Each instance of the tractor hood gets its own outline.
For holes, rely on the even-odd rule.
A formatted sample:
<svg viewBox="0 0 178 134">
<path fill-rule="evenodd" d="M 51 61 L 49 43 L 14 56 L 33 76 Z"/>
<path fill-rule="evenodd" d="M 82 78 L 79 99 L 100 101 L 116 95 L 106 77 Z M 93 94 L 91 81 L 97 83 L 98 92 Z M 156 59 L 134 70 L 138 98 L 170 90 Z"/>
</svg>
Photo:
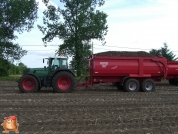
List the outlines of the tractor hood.
<svg viewBox="0 0 178 134">
<path fill-rule="evenodd" d="M 37 76 L 46 76 L 48 72 L 48 69 L 46 68 L 26 68 L 28 69 L 24 70 L 23 74 L 33 74 Z"/>
</svg>

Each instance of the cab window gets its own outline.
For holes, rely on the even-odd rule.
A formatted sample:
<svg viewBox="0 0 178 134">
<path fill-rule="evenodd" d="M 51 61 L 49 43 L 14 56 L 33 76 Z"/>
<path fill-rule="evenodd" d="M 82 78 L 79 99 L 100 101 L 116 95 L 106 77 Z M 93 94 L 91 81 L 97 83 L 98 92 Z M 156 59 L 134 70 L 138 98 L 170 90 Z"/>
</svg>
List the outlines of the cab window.
<svg viewBox="0 0 178 134">
<path fill-rule="evenodd" d="M 62 65 L 60 66 L 63 68 L 67 68 L 67 63 L 66 59 L 63 59 L 61 62 Z"/>
<path fill-rule="evenodd" d="M 52 66 L 56 66 L 55 65 L 59 66 L 59 62 L 58 59 L 53 59 L 52 64 Z"/>
</svg>

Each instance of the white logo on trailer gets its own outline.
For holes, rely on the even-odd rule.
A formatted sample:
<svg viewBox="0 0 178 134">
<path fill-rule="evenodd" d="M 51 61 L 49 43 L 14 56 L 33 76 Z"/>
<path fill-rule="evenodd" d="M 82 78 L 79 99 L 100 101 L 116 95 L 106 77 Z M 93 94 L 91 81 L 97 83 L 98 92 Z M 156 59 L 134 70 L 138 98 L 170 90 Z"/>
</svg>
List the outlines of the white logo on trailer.
<svg viewBox="0 0 178 134">
<path fill-rule="evenodd" d="M 110 69 L 116 69 L 118 67 L 116 66 L 115 66 Z"/>
<path fill-rule="evenodd" d="M 106 68 L 106 67 L 108 64 L 108 62 L 100 62 L 100 66 L 101 64 L 102 68 Z"/>
</svg>

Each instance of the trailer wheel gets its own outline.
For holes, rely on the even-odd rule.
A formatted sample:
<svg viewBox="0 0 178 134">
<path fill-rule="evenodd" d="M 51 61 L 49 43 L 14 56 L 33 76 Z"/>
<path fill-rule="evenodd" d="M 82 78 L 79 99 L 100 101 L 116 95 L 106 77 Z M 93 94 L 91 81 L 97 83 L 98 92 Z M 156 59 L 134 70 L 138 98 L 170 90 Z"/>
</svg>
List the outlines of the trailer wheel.
<svg viewBox="0 0 178 134">
<path fill-rule="evenodd" d="M 140 86 L 138 81 L 135 79 L 131 79 L 133 78 L 129 79 L 125 82 L 124 86 L 124 90 L 128 92 L 137 92 L 139 90 L 139 86 Z"/>
<path fill-rule="evenodd" d="M 65 71 L 61 71 L 63 72 L 59 72 L 53 77 L 52 82 L 52 86 L 54 91 L 59 93 L 63 93 L 72 92 L 74 88 L 75 84 L 75 80 L 74 76 L 70 73 Z"/>
<path fill-rule="evenodd" d="M 142 81 L 141 84 L 141 90 L 144 92 L 151 92 L 155 90 L 155 84 L 153 80 L 151 79 L 146 79 Z"/>
<path fill-rule="evenodd" d="M 169 79 L 169 84 L 172 85 L 177 85 L 178 84 L 176 80 L 174 79 Z"/>
<path fill-rule="evenodd" d="M 38 90 L 39 84 L 37 80 L 34 76 L 30 75 L 25 75 L 21 77 L 18 83 L 19 90 L 24 93 L 30 93 Z"/>
</svg>

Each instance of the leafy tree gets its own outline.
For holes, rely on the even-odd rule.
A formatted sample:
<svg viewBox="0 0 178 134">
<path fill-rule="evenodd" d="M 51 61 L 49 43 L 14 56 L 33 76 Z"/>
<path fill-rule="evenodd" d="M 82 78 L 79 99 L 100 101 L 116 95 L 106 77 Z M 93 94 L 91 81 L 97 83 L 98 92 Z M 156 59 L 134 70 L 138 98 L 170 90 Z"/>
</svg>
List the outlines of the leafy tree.
<svg viewBox="0 0 178 134">
<path fill-rule="evenodd" d="M 10 40 L 13 40 L 17 38 L 14 34 L 15 31 L 21 33 L 24 31 L 28 31 L 32 28 L 34 23 L 37 18 L 38 2 L 37 4 L 36 0 L 0 0 L 0 14 L 1 12 L 0 21 L 0 42 L 6 42 Z"/>
<path fill-rule="evenodd" d="M 149 53 L 157 56 L 161 56 L 167 58 L 169 62 L 170 61 L 176 61 L 178 59 L 174 53 L 169 49 L 168 50 L 168 46 L 167 43 L 164 43 L 164 46 L 157 50 L 155 49 L 151 49 L 153 50 L 149 51 Z"/>
<path fill-rule="evenodd" d="M 10 68 L 8 72 L 9 72 L 10 75 L 14 75 L 18 73 L 16 73 L 17 68 L 16 65 L 12 64 L 10 64 Z"/>
<path fill-rule="evenodd" d="M 1 12 L 0 21 L 0 57 L 3 58 L 8 59 L 7 57 L 11 56 L 10 57 L 10 59 L 18 60 L 27 53 L 25 52 L 27 51 L 23 51 L 21 47 L 17 44 L 14 44 L 12 41 L 16 39 L 18 37 L 14 34 L 15 32 L 22 33 L 24 32 L 22 31 L 31 31 L 29 30 L 33 28 L 33 25 L 35 21 L 37 18 L 38 3 L 34 0 L 0 0 L 0 14 Z"/>
<path fill-rule="evenodd" d="M 26 68 L 27 70 L 27 66 L 21 62 L 18 64 L 19 72 L 21 75 Z"/>
<path fill-rule="evenodd" d="M 14 44 L 11 42 L 0 42 L 0 58 L 2 58 L 6 60 L 7 60 L 12 63 L 14 60 L 20 60 L 27 52 L 26 50 L 22 50 L 22 49 L 18 44 Z"/>
<path fill-rule="evenodd" d="M 62 45 L 61 43 L 57 52 L 59 55 L 62 54 L 68 56 L 72 56 L 76 64 L 73 63 L 73 65 L 77 71 L 77 76 L 81 75 L 83 69 L 84 69 L 82 64 L 83 64 L 84 59 L 89 56 L 90 52 L 90 48 L 91 44 L 90 45 L 91 40 L 95 39 L 100 40 L 104 45 L 104 37 L 107 33 L 107 30 L 108 26 L 106 25 L 107 21 L 106 20 L 107 16 L 104 12 L 97 10 L 96 11 L 96 7 L 100 7 L 104 4 L 104 0 L 59 0 L 64 4 L 64 8 L 60 7 L 56 8 L 56 7 L 48 3 L 50 1 L 48 0 L 43 0 L 47 7 L 47 9 L 44 13 L 44 17 L 43 20 L 44 26 L 38 26 L 40 30 L 44 35 L 45 36 L 41 39 L 45 42 L 49 42 L 51 41 L 56 37 L 57 37 L 63 41 Z"/>
<path fill-rule="evenodd" d="M 7 76 L 8 74 L 8 69 L 10 69 L 10 63 L 8 61 L 1 58 L 0 59 L 0 76 Z"/>
<path fill-rule="evenodd" d="M 36 0 L 0 0 L 0 45 L 0 57 L 5 63 L 8 59 L 9 62 L 13 62 L 15 60 L 19 60 L 28 52 L 22 49 L 17 43 L 16 45 L 13 41 L 18 38 L 17 37 L 14 32 L 23 33 L 23 31 L 30 31 L 33 27 L 34 23 L 37 18 L 38 2 L 37 4 Z"/>
<path fill-rule="evenodd" d="M 86 44 L 83 50 L 82 57 L 83 55 L 82 59 L 81 64 L 82 62 L 82 67 L 80 68 L 81 74 L 82 75 L 87 75 L 88 70 L 87 72 L 87 70 L 89 61 L 87 59 L 90 54 L 91 54 L 90 47 L 91 49 L 91 45 L 88 45 Z M 73 70 L 76 70 L 77 66 L 77 62 L 75 56 L 73 56 L 71 62 L 70 60 L 70 64 Z"/>
</svg>

